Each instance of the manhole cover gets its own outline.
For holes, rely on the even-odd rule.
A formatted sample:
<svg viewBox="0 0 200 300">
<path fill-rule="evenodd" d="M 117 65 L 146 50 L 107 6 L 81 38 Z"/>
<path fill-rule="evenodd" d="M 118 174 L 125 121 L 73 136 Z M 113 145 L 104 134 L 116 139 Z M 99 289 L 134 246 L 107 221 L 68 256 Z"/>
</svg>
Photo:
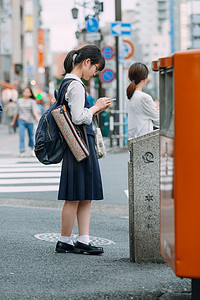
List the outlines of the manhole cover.
<svg viewBox="0 0 200 300">
<path fill-rule="evenodd" d="M 59 239 L 60 235 L 60 233 L 44 233 L 40 234 L 37 234 L 33 236 L 36 238 L 44 241 L 51 242 L 55 242 Z M 111 240 L 99 237 L 90 236 L 90 242 L 91 240 L 94 244 L 95 245 L 108 245 L 115 244 L 117 243 Z M 75 242 L 77 240 L 78 236 L 79 235 L 73 234 L 72 233 L 72 238 Z"/>
</svg>

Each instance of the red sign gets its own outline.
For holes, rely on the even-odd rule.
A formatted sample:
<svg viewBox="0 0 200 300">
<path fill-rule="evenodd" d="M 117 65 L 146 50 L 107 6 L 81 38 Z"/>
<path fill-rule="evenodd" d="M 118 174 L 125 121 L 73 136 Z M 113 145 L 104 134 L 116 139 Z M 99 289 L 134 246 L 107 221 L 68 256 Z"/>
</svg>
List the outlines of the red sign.
<svg viewBox="0 0 200 300">
<path fill-rule="evenodd" d="M 102 50 L 103 51 L 101 51 L 105 59 L 108 60 L 112 59 L 115 53 L 113 48 L 109 46 L 105 46 Z"/>
<path fill-rule="evenodd" d="M 100 74 L 100 78 L 102 82 L 107 83 L 108 83 L 112 82 L 115 78 L 115 74 L 113 70 L 109 69 L 104 69 Z"/>
<path fill-rule="evenodd" d="M 133 56 L 134 52 L 134 47 L 132 43 L 128 40 L 123 40 L 124 49 L 125 51 L 124 50 L 125 54 L 125 57 L 123 58 L 128 59 Z"/>
</svg>

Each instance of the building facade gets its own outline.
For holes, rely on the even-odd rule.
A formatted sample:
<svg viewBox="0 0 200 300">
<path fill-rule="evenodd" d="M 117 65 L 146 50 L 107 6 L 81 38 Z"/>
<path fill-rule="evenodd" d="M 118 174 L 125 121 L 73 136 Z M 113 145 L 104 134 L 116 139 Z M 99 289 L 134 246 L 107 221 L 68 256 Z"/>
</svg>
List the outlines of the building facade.
<svg viewBox="0 0 200 300">
<path fill-rule="evenodd" d="M 13 79 L 12 55 L 13 51 L 12 36 L 12 9 L 10 0 L 0 0 L 0 76 L 1 80 L 9 82 L 11 82 Z"/>
<path fill-rule="evenodd" d="M 48 85 L 51 75 L 50 67 L 51 63 L 49 58 L 50 54 L 49 45 L 50 41 L 49 29 L 42 29 L 41 14 L 42 7 L 41 6 L 40 0 L 0 0 L 0 14 L 1 22 L 0 31 L 1 35 L 0 44 L 0 52 L 1 56 L 0 65 L 0 70 L 1 80 L 15 84 L 20 89 L 26 86 L 37 85 L 38 88 L 43 90 L 48 89 Z"/>
<path fill-rule="evenodd" d="M 189 20 L 190 28 L 189 33 L 190 31 L 190 48 L 195 49 L 200 48 L 200 0 L 189 0 L 188 3 Z"/>
</svg>

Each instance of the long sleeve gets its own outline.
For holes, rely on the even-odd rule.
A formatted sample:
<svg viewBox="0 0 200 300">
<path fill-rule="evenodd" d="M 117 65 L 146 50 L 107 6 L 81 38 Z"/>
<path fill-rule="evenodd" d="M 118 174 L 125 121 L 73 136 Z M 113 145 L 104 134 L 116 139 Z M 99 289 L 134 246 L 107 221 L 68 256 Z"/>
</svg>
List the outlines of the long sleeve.
<svg viewBox="0 0 200 300">
<path fill-rule="evenodd" d="M 146 95 L 146 97 L 141 99 L 141 106 L 147 116 L 152 120 L 153 124 L 157 127 L 159 127 L 159 112 L 157 108 L 155 103 L 150 95 Z"/>
<path fill-rule="evenodd" d="M 87 108 L 84 107 L 85 103 L 85 92 L 84 88 L 80 82 L 76 81 L 72 81 L 69 86 L 68 89 L 67 93 L 65 95 L 65 100 L 68 101 L 68 105 L 70 109 L 73 123 L 77 125 L 84 124 L 88 125 L 92 123 L 92 119 L 93 115 L 91 110 Z"/>
</svg>

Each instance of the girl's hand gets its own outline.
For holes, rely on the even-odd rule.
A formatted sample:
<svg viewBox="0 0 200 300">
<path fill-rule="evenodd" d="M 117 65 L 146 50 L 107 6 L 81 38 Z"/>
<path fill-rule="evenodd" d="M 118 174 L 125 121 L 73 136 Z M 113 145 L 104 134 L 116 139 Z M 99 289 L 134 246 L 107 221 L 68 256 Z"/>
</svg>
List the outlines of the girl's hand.
<svg viewBox="0 0 200 300">
<path fill-rule="evenodd" d="M 111 104 L 110 98 L 104 97 L 103 98 L 99 98 L 96 102 L 94 106 L 98 109 L 97 110 L 98 113 L 107 109 Z"/>
<path fill-rule="evenodd" d="M 111 102 L 110 98 L 104 97 L 103 98 L 99 98 L 94 105 L 95 106 L 93 106 L 89 109 L 92 111 L 93 115 L 101 112 L 102 111 L 106 110 L 111 104 Z"/>
</svg>

